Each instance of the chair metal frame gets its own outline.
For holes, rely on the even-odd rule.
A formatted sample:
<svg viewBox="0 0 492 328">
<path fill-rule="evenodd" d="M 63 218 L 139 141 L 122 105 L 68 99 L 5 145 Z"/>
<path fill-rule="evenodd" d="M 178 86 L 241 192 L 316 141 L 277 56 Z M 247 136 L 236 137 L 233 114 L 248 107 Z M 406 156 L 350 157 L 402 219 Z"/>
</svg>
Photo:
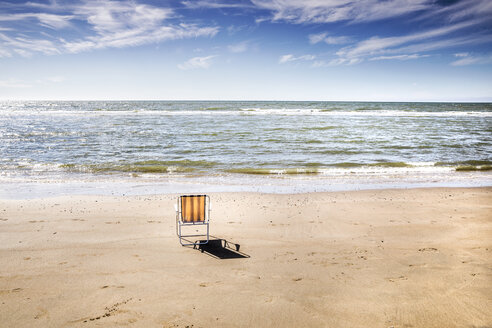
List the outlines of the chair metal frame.
<svg viewBox="0 0 492 328">
<path fill-rule="evenodd" d="M 175 205 L 176 215 L 176 233 L 182 246 L 187 246 L 194 245 L 192 246 L 207 244 L 210 239 L 209 229 L 209 225 L 211 206 L 210 197 L 207 195 L 182 195 L 178 197 L 177 204 Z M 189 222 L 183 221 L 182 212 L 182 197 L 204 197 L 204 221 L 193 221 Z M 206 241 L 200 241 L 192 242 L 186 239 L 188 237 L 192 237 L 205 236 L 205 234 L 194 234 L 186 235 L 182 234 L 182 226 L 198 226 L 200 225 L 206 225 Z M 186 242 L 182 243 L 184 239 Z"/>
</svg>

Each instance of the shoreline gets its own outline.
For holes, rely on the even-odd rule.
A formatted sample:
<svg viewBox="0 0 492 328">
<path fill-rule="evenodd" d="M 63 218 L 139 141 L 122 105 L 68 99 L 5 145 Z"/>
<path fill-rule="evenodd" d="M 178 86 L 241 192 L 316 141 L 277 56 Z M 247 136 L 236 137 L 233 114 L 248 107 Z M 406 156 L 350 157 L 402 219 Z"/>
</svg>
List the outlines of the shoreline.
<svg viewBox="0 0 492 328">
<path fill-rule="evenodd" d="M 177 194 L 126 196 L 63 196 L 52 198 L 0 201 L 0 318 L 7 327 L 57 326 L 74 327 L 118 326 L 149 327 L 212 327 L 328 326 L 333 327 L 479 327 L 492 325 L 490 292 L 492 239 L 492 187 L 477 188 L 429 188 L 306 193 L 302 194 L 212 193 L 211 236 L 240 246 L 241 257 L 220 259 L 189 247 L 180 246 L 175 233 L 174 206 Z"/>
<path fill-rule="evenodd" d="M 151 179 L 145 179 L 126 177 L 103 178 L 91 180 L 83 180 L 75 178 L 70 178 L 51 180 L 19 180 L 13 179 L 0 181 L 0 199 L 37 199 L 45 197 L 54 197 L 70 195 L 135 196 L 182 193 L 249 192 L 279 194 L 296 194 L 322 192 L 341 192 L 363 190 L 407 189 L 434 188 L 479 188 L 492 186 L 492 174 L 485 172 L 459 173 L 452 176 L 441 176 L 421 174 L 417 175 L 373 176 L 352 176 L 348 175 L 328 177 L 318 176 L 289 176 L 275 175 L 267 176 L 245 175 L 183 177 L 176 176 Z"/>
</svg>

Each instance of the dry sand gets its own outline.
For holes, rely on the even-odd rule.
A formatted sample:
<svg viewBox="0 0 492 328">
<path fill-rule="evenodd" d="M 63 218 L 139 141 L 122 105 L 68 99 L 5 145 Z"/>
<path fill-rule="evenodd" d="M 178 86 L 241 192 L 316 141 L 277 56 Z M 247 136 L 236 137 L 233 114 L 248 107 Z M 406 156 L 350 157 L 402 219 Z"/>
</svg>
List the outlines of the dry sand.
<svg viewBox="0 0 492 328">
<path fill-rule="evenodd" d="M 243 258 L 221 259 L 192 248 L 180 246 L 175 235 L 174 195 L 129 197 L 77 196 L 31 200 L 0 200 L 0 327 L 388 327 L 492 327 L 492 188 L 442 189 L 387 190 L 286 195 L 246 193 L 211 194 L 213 207 L 211 223 L 211 235 L 239 245 Z"/>
</svg>

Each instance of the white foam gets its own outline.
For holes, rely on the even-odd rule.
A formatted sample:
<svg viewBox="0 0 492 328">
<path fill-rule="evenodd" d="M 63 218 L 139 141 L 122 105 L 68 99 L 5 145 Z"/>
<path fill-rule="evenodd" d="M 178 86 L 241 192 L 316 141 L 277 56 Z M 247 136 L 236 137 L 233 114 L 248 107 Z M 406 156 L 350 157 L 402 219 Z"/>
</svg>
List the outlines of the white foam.
<svg viewBox="0 0 492 328">
<path fill-rule="evenodd" d="M 276 109 L 250 108 L 244 108 L 240 110 L 245 114 L 254 115 L 307 115 L 330 116 L 366 116 L 385 117 L 389 116 L 404 117 L 492 117 L 492 112 L 470 111 L 463 112 L 459 111 L 444 111 L 440 112 L 426 111 L 413 111 L 391 110 L 369 110 L 357 111 L 353 110 L 337 111 L 339 110 L 328 111 L 325 109 L 307 109 L 303 108 L 293 109 L 280 108 Z"/>
<path fill-rule="evenodd" d="M 243 108 L 239 110 L 220 110 L 216 111 L 204 110 L 136 110 L 132 111 L 128 110 L 101 110 L 103 111 L 84 110 L 0 110 L 0 116 L 14 117 L 19 116 L 101 116 L 182 116 L 201 115 L 212 116 L 235 115 L 270 115 L 293 116 L 330 116 L 341 117 L 345 116 L 350 117 L 486 117 L 484 118 L 492 117 L 492 112 L 470 111 L 463 112 L 459 111 L 444 111 L 440 112 L 426 111 L 379 110 L 349 111 L 351 110 L 339 111 L 335 110 L 331 111 L 327 111 L 324 109 L 306 109 L 300 108 L 296 109 L 284 108 Z"/>
</svg>

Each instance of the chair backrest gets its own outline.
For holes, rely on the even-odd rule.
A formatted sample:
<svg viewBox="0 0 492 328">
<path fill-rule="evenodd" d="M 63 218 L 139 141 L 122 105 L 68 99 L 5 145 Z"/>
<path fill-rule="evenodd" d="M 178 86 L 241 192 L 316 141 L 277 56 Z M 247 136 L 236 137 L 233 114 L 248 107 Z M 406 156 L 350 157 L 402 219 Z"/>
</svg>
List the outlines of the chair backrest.
<svg viewBox="0 0 492 328">
<path fill-rule="evenodd" d="M 180 196 L 181 204 L 181 220 L 184 222 L 204 222 L 206 217 L 206 195 L 187 195 L 185 196 Z"/>
</svg>

